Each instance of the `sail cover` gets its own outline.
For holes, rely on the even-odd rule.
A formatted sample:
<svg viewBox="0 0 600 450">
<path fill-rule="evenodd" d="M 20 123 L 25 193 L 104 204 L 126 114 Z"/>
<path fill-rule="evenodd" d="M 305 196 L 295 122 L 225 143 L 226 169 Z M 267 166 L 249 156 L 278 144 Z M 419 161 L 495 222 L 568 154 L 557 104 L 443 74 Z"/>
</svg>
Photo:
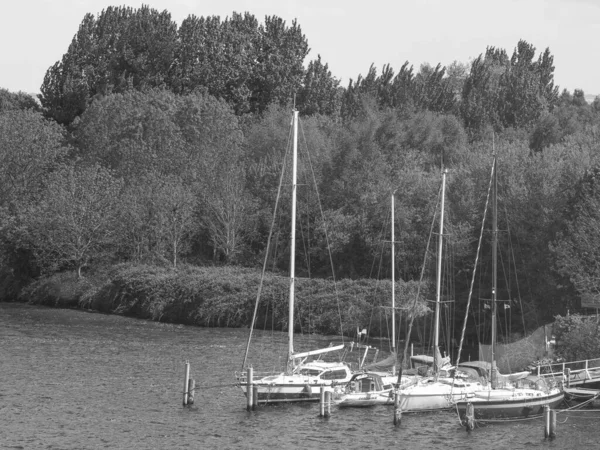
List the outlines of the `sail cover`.
<svg viewBox="0 0 600 450">
<path fill-rule="evenodd" d="M 366 365 L 364 367 L 365 370 L 377 372 L 382 372 L 391 371 L 394 365 L 397 365 L 397 354 L 393 353 L 381 361 L 374 362 Z"/>
</svg>

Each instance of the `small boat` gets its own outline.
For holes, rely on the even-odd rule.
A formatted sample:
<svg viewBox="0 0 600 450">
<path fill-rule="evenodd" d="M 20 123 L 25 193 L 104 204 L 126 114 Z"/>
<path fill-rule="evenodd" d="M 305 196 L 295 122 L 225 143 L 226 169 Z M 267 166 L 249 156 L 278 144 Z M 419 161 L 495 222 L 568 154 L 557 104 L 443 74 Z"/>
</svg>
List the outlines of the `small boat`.
<svg viewBox="0 0 600 450">
<path fill-rule="evenodd" d="M 391 383 L 386 384 L 381 376 L 376 373 L 355 373 L 349 382 L 344 385 L 334 388 L 333 395 L 334 402 L 340 407 L 366 407 L 378 405 L 389 405 L 393 404 L 394 385 Z"/>
<path fill-rule="evenodd" d="M 569 401 L 578 402 L 583 402 L 588 401 L 600 396 L 600 390 L 596 389 L 583 388 L 573 387 L 564 387 L 563 390 L 565 394 L 565 399 Z"/>
<path fill-rule="evenodd" d="M 258 373 L 258 378 L 253 378 L 253 383 L 258 389 L 258 404 L 301 402 L 319 402 L 321 386 L 325 386 L 327 391 L 332 391 L 334 385 L 340 383 L 346 384 L 353 376 L 350 369 L 345 363 L 331 362 L 317 360 L 298 365 L 291 374 L 281 373 L 262 376 Z M 242 389 L 246 394 L 246 381 L 243 377 L 239 379 Z"/>
<path fill-rule="evenodd" d="M 529 376 L 512 387 L 500 387 L 484 389 L 467 394 L 466 398 L 456 403 L 457 410 L 461 419 L 465 423 L 468 405 L 472 404 L 474 411 L 474 419 L 482 421 L 539 417 L 543 415 L 544 407 L 555 408 L 564 401 L 564 393 L 557 387 L 548 386 L 544 379 L 536 376 Z"/>
<path fill-rule="evenodd" d="M 456 407 L 461 421 L 468 426 L 472 425 L 466 412 L 473 406 L 474 420 L 494 420 L 528 418 L 542 415 L 545 407 L 556 408 L 564 399 L 564 392 L 550 381 L 546 381 L 543 377 L 529 375 L 521 376 L 527 372 L 502 378 L 497 370 L 495 361 L 497 292 L 497 242 L 498 238 L 497 211 L 497 160 L 494 154 L 491 185 L 492 189 L 492 278 L 491 301 L 491 360 L 489 364 L 490 382 L 483 388 L 466 394 L 465 398 L 456 402 Z"/>
</svg>

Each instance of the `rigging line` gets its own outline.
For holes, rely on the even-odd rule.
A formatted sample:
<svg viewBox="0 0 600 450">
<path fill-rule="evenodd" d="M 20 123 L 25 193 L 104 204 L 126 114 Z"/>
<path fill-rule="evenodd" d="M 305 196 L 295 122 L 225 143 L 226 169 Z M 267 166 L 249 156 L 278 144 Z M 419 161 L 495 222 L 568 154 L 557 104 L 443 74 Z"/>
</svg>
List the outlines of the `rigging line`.
<svg viewBox="0 0 600 450">
<path fill-rule="evenodd" d="M 432 237 L 436 219 L 436 214 L 434 213 L 431 225 L 428 239 L 424 256 L 424 259 L 421 271 L 419 282 L 417 286 L 417 293 L 414 300 L 412 307 L 411 319 L 410 320 L 406 336 L 403 354 L 403 361 L 407 360 L 408 345 L 410 341 L 411 332 L 416 313 L 415 308 L 420 295 L 420 292 L 425 270 L 427 256 Z M 438 193 L 438 200 L 436 206 L 436 211 L 439 204 L 442 191 L 441 184 Z M 425 319 L 423 322 L 425 323 Z"/>
<path fill-rule="evenodd" d="M 246 364 L 253 332 L 261 294 L 268 261 L 271 240 L 276 220 L 279 201 L 281 193 L 285 171 L 285 163 L 288 156 L 293 133 L 291 128 L 288 135 L 288 140 L 284 157 L 282 164 L 278 190 L 270 229 L 267 241 L 267 245 L 265 253 L 265 258 L 263 264 L 259 286 L 255 303 L 255 306 L 245 353 L 242 365 L 242 371 Z"/>
<path fill-rule="evenodd" d="M 530 282 L 529 277 L 525 277 L 527 289 L 529 292 L 529 298 L 533 298 L 533 295 Z M 523 254 L 519 238 L 516 236 L 517 245 L 519 249 L 521 255 L 524 255 Z M 525 267 L 525 262 L 522 258 L 522 256 L 521 257 L 523 266 L 521 267 Z M 522 311 L 523 311 L 521 299 L 521 295 L 520 297 L 521 307 Z M 535 304 L 533 304 L 533 308 L 535 309 Z M 523 314 L 523 321 L 525 320 Z M 534 316 L 537 317 L 537 314 Z"/>
<path fill-rule="evenodd" d="M 342 339 L 342 343 L 344 343 L 344 333 L 342 317 L 337 284 L 334 265 L 330 245 L 329 235 L 327 231 L 327 227 L 325 225 L 325 218 L 318 190 L 316 189 L 317 185 L 314 170 L 310 156 L 304 132 L 303 126 L 300 122 L 301 133 L 304 140 L 308 164 L 309 166 L 315 188 L 319 209 L 323 223 L 323 227 L 330 263 L 336 300 L 338 311 L 338 316 L 340 320 L 340 334 Z"/>
<path fill-rule="evenodd" d="M 447 256 L 444 259 L 444 283 L 447 300 L 443 303 L 445 328 L 443 334 L 447 356 L 451 357 L 452 353 L 451 341 L 450 337 L 452 334 L 452 325 L 453 321 L 451 321 L 453 304 L 451 303 L 453 298 L 451 294 L 452 284 L 452 280 L 450 268 L 452 267 L 451 260 L 450 244 L 447 239 L 444 243 L 444 250 L 443 254 Z"/>
<path fill-rule="evenodd" d="M 300 215 L 300 232 L 304 252 L 307 275 L 309 279 L 312 277 L 311 270 L 312 265 L 311 262 L 311 258 L 309 250 L 310 246 L 310 213 L 309 209 L 310 195 L 310 191 L 306 191 L 306 202 L 304 202 L 306 216 L 306 220 L 305 224 L 306 228 L 306 235 L 305 237 L 304 229 L 302 225 L 302 215 Z M 312 296 L 314 287 L 311 283 L 309 287 L 308 303 L 307 307 L 308 311 L 308 327 L 310 331 Z M 298 318 L 302 334 L 302 322 L 300 319 L 300 305 L 297 303 Z M 302 175 L 306 177 L 305 171 L 302 171 Z"/>
<path fill-rule="evenodd" d="M 391 216 L 391 211 L 387 216 L 383 224 L 379 235 L 377 251 L 374 254 L 379 255 L 379 264 L 376 266 L 376 258 L 373 258 L 369 277 L 373 280 L 375 268 L 377 266 L 377 273 L 375 277 L 376 282 L 375 285 L 375 298 L 381 298 L 377 295 L 381 288 L 381 283 L 380 283 L 382 275 L 383 259 L 384 232 Z M 387 337 L 388 345 L 390 345 L 390 339 L 389 324 L 387 321 L 387 314 L 385 323 L 386 325 Z M 380 328 L 379 326 L 380 338 L 382 329 L 381 324 L 381 313 L 379 314 L 380 320 Z M 373 308 L 371 311 L 371 318 L 373 315 Z"/>
<path fill-rule="evenodd" d="M 517 274 L 516 267 L 516 259 L 512 241 L 512 236 L 510 232 L 510 222 L 507 215 L 507 228 L 509 245 L 510 251 L 510 255 L 512 258 L 512 262 L 515 269 L 515 281 L 521 314 L 523 330 L 524 334 L 526 329 L 524 314 L 521 295 L 520 289 L 519 278 Z"/>
<path fill-rule="evenodd" d="M 471 302 L 474 283 L 476 274 L 476 270 L 477 266 L 483 238 L 483 233 L 485 224 L 485 220 L 487 213 L 492 185 L 493 177 L 496 166 L 494 161 L 491 173 L 485 207 L 482 222 L 475 263 L 473 268 L 473 272 L 472 279 L 467 302 L 461 335 L 457 357 L 457 365 L 460 360 L 464 338 L 466 330 L 466 325 Z"/>
</svg>

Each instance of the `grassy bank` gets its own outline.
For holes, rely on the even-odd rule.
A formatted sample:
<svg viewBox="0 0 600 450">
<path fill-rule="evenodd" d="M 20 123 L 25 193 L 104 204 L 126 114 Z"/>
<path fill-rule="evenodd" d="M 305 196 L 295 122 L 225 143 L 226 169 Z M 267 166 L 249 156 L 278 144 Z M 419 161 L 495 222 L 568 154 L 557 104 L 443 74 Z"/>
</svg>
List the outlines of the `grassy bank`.
<svg viewBox="0 0 600 450">
<path fill-rule="evenodd" d="M 76 307 L 126 315 L 157 321 L 213 327 L 250 327 L 260 281 L 260 271 L 235 267 L 207 267 L 183 266 L 176 269 L 142 265 L 119 265 L 99 273 L 91 274 L 78 280 L 74 273 L 61 273 L 32 283 L 19 295 L 22 300 L 35 304 L 63 307 Z M 334 334 L 352 334 L 357 326 L 369 327 L 371 335 L 387 335 L 391 297 L 391 282 L 372 280 L 342 280 L 335 283 L 330 280 L 298 278 L 296 284 L 295 330 L 307 333 Z M 265 278 L 258 310 L 256 328 L 264 329 L 287 330 L 288 324 L 289 278 L 269 273 Z M 396 287 L 397 305 L 413 303 L 417 287 L 415 283 L 399 282 Z M 423 301 L 416 306 L 418 316 L 427 312 Z"/>
</svg>

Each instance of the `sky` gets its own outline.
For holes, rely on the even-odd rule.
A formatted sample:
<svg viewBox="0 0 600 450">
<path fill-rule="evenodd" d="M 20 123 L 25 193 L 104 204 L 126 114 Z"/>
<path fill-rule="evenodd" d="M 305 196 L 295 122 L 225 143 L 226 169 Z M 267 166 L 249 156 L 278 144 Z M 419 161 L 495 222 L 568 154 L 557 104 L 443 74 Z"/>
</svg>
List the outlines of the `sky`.
<svg viewBox="0 0 600 450">
<path fill-rule="evenodd" d="M 388 62 L 396 73 L 407 60 L 417 72 L 422 63 L 449 65 L 454 61 L 468 63 L 484 52 L 488 46 L 505 49 L 510 56 L 521 38 L 536 47 L 536 56 L 548 48 L 554 57 L 555 85 L 567 90 L 582 89 L 589 98 L 600 94 L 600 0 L 305 0 L 143 0 L 14 0 L 2 5 L 0 20 L 0 87 L 13 92 L 39 93 L 46 72 L 66 52 L 86 13 L 97 15 L 108 6 L 129 6 L 138 8 L 144 4 L 159 11 L 167 10 L 178 25 L 188 16 L 220 16 L 223 20 L 234 12 L 250 12 L 263 24 L 265 16 L 278 16 L 290 24 L 296 18 L 311 49 L 304 66 L 319 55 L 343 86 L 360 75 L 366 75 L 372 63 L 379 72 Z"/>
</svg>

